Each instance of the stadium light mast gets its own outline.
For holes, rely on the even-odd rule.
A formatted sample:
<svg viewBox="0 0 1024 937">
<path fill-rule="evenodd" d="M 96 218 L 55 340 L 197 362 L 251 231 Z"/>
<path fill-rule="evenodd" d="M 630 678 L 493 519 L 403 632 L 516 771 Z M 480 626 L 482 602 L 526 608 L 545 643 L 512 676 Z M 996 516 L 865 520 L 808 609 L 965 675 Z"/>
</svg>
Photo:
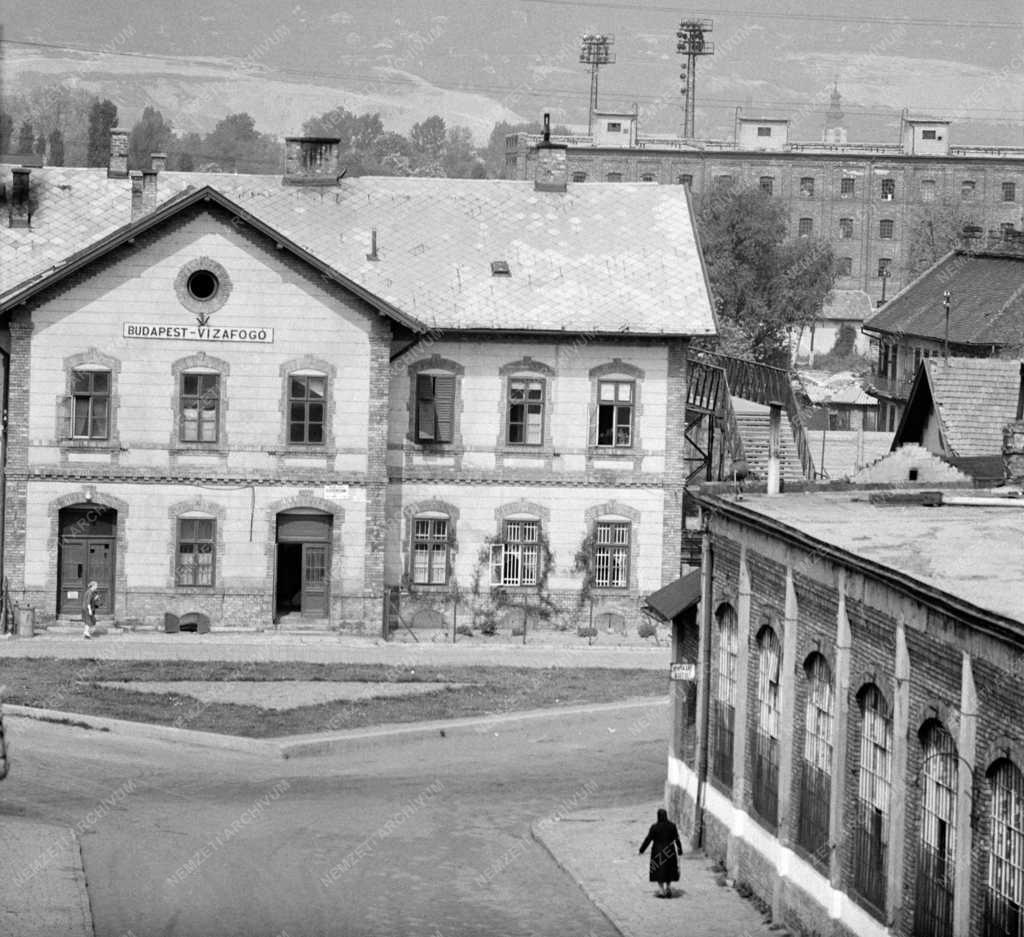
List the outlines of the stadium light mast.
<svg viewBox="0 0 1024 937">
<path fill-rule="evenodd" d="M 682 137 L 688 139 L 694 137 L 696 58 L 701 55 L 709 55 L 714 53 L 713 43 L 707 40 L 705 36 L 713 30 L 713 21 L 707 19 L 697 20 L 682 20 L 677 31 L 677 52 L 684 57 L 682 69 L 680 74 L 682 95 L 684 100 Z"/>
<path fill-rule="evenodd" d="M 588 116 L 588 135 L 592 133 L 593 119 L 598 104 L 598 71 L 600 66 L 615 63 L 615 54 L 611 48 L 614 43 L 614 36 L 609 34 L 587 34 L 581 37 L 582 44 L 579 61 L 584 64 L 589 65 L 591 70 L 591 81 L 589 111 Z"/>
</svg>

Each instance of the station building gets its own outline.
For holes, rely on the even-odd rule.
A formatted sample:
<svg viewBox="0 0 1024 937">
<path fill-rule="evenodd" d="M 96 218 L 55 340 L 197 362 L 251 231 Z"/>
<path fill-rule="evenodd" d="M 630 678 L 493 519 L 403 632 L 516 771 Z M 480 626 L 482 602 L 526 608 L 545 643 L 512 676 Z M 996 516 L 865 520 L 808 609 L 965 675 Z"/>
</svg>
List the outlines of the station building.
<svg viewBox="0 0 1024 937">
<path fill-rule="evenodd" d="M 869 937 L 960 937 L 1021 934 L 1024 893 L 1024 610 L 1023 501 L 966 487 L 916 492 L 906 477 L 874 490 L 850 488 L 770 495 L 708 484 L 697 495 L 706 522 L 701 587 L 675 609 L 675 658 L 684 679 L 673 684 L 673 724 L 666 797 L 691 841 L 724 863 L 729 877 L 771 905 L 774 920 L 799 933 Z M 1024 423 L 1008 429 L 1009 450 L 1021 477 Z"/>
<path fill-rule="evenodd" d="M 202 612 L 215 626 L 380 628 L 385 593 L 401 595 L 401 623 L 460 621 L 480 627 L 533 616 L 532 625 L 570 627 L 581 616 L 637 617 L 639 597 L 679 574 L 686 351 L 691 337 L 715 332 L 707 285 L 684 190 L 567 184 L 557 147 L 537 182 L 344 177 L 335 140 L 292 139 L 283 177 L 164 172 L 159 156 L 144 172 L 129 172 L 125 132 L 115 131 L 108 169 L 6 167 L 0 247 L 0 306 L 7 377 L 3 574 L 13 601 L 33 607 L 40 622 L 77 616 L 86 582 L 98 580 L 107 617 L 134 626 L 158 626 L 166 613 Z"/>
</svg>

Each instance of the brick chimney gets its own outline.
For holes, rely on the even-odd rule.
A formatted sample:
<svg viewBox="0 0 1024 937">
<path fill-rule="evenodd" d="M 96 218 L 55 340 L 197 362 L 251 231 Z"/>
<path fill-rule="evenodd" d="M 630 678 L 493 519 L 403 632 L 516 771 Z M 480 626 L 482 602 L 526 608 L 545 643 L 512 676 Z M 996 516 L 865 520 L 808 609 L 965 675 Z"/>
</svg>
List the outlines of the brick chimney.
<svg viewBox="0 0 1024 937">
<path fill-rule="evenodd" d="M 567 145 L 550 143 L 550 114 L 544 113 L 543 141 L 537 147 L 534 183 L 536 191 L 559 192 L 563 193 L 567 191 L 568 178 L 567 159 Z"/>
<path fill-rule="evenodd" d="M 140 171 L 134 170 L 130 172 L 131 188 L 131 218 L 133 222 L 144 213 L 143 206 L 143 177 Z"/>
<path fill-rule="evenodd" d="M 168 155 L 162 152 L 150 153 L 151 165 L 151 169 L 156 172 L 162 172 L 166 170 Z"/>
<path fill-rule="evenodd" d="M 30 228 L 31 211 L 30 196 L 30 169 L 26 167 L 15 167 L 13 171 L 13 178 L 11 199 L 9 207 L 9 227 L 14 228 Z"/>
<path fill-rule="evenodd" d="M 305 185 L 337 185 L 339 178 L 339 150 L 340 140 L 336 138 L 290 137 L 285 139 L 285 171 L 283 180 L 286 184 Z"/>
<path fill-rule="evenodd" d="M 158 201 L 158 190 L 157 186 L 158 172 L 153 170 L 142 170 L 143 187 L 142 206 L 144 212 L 148 213 L 152 211 L 156 208 Z"/>
<path fill-rule="evenodd" d="M 128 131 L 122 128 L 111 128 L 110 133 L 110 153 L 107 174 L 108 178 L 128 178 L 128 156 L 129 152 Z"/>
</svg>

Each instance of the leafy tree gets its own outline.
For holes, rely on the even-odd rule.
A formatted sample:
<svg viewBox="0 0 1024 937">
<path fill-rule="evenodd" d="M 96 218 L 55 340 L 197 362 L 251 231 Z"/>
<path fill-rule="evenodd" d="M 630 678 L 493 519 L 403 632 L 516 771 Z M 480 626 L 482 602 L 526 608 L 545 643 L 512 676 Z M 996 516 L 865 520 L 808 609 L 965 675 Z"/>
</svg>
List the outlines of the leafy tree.
<svg viewBox="0 0 1024 937">
<path fill-rule="evenodd" d="M 157 152 L 168 152 L 174 139 L 172 125 L 165 120 L 161 112 L 148 105 L 144 110 L 140 118 L 132 128 L 129 137 L 129 166 L 136 169 L 149 168 L 151 160 L 151 154 Z"/>
<path fill-rule="evenodd" d="M 382 155 L 387 155 L 394 151 L 394 144 L 389 142 L 381 154 L 381 140 L 392 135 L 386 134 L 379 113 L 358 115 L 340 106 L 319 116 L 308 119 L 303 126 L 303 133 L 308 136 L 334 137 L 339 139 L 340 163 L 347 174 L 354 176 L 387 173 L 382 163 Z"/>
<path fill-rule="evenodd" d="M 410 140 L 414 150 L 422 162 L 441 161 L 447 138 L 447 129 L 443 118 L 437 115 L 433 115 L 420 123 L 414 124 L 410 131 Z"/>
<path fill-rule="evenodd" d="M 168 145 L 168 168 L 178 171 L 190 172 L 196 170 L 197 160 L 203 151 L 203 139 L 198 133 L 190 132 L 179 138 L 172 138 Z"/>
<path fill-rule="evenodd" d="M 254 118 L 244 112 L 226 116 L 216 125 L 213 131 L 204 138 L 200 166 L 213 168 L 215 166 L 222 171 L 233 172 L 266 173 L 280 172 L 283 161 L 283 154 L 280 146 L 274 138 L 256 131 Z"/>
<path fill-rule="evenodd" d="M 486 168 L 474 145 L 471 131 L 465 127 L 453 127 L 448 130 L 443 153 L 442 164 L 445 175 L 451 178 L 486 178 Z"/>
<path fill-rule="evenodd" d="M 35 137 L 34 131 L 31 122 L 25 120 L 19 129 L 17 147 L 17 152 L 21 154 L 28 154 L 33 152 Z"/>
<path fill-rule="evenodd" d="M 14 131 L 14 118 L 5 110 L 0 115 L 0 153 L 9 153 L 11 150 L 11 143 Z"/>
<path fill-rule="evenodd" d="M 543 124 L 538 121 L 513 123 L 502 121 L 495 124 L 492 130 L 487 144 L 481 154 L 484 162 L 487 178 L 508 178 L 506 163 L 505 141 L 507 136 L 512 133 L 521 132 L 540 135 L 543 131 Z M 552 135 L 569 135 L 570 129 L 563 125 L 558 125 L 552 129 Z"/>
<path fill-rule="evenodd" d="M 37 136 L 34 146 L 34 151 L 37 155 L 45 157 L 47 150 L 47 138 L 45 134 L 41 133 Z"/>
<path fill-rule="evenodd" d="M 117 107 L 108 99 L 95 101 L 90 109 L 88 121 L 88 138 L 86 158 L 88 166 L 104 166 L 108 164 L 110 153 L 110 130 L 118 125 Z"/>
<path fill-rule="evenodd" d="M 908 265 L 911 278 L 921 273 L 958 245 L 965 225 L 972 223 L 971 217 L 963 212 L 959 204 L 946 200 L 918 204 L 911 209 L 908 219 L 909 234 L 908 239 Z"/>
<path fill-rule="evenodd" d="M 49 147 L 49 164 L 53 166 L 61 166 L 65 165 L 65 150 L 63 134 L 59 128 L 55 128 L 50 134 L 48 139 Z"/>
<path fill-rule="evenodd" d="M 806 328 L 815 320 L 834 283 L 836 264 L 833 250 L 827 242 L 808 238 L 787 239 L 787 215 L 783 203 L 768 196 L 758 188 L 738 189 L 726 184 L 718 184 L 700 200 L 697 221 L 713 295 L 718 305 L 721 351 L 784 367 L 788 366 L 788 330 Z"/>
</svg>

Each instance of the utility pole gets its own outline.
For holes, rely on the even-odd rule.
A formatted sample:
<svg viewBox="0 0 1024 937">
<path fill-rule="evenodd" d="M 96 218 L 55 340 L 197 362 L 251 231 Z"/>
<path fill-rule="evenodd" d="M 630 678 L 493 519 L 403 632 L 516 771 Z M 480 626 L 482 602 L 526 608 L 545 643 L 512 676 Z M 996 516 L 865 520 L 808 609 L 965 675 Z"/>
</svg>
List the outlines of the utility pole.
<svg viewBox="0 0 1024 937">
<path fill-rule="evenodd" d="M 587 34 L 581 37 L 582 46 L 579 61 L 590 66 L 591 78 L 590 99 L 588 113 L 588 135 L 592 133 L 594 114 L 598 105 L 598 71 L 600 66 L 615 63 L 615 54 L 611 48 L 614 43 L 614 36 L 609 34 Z"/>
<path fill-rule="evenodd" d="M 713 43 L 706 40 L 705 35 L 713 30 L 713 21 L 708 19 L 698 20 L 681 20 L 677 33 L 677 52 L 683 56 L 684 60 L 680 75 L 681 83 L 681 91 L 684 100 L 683 111 L 683 124 L 682 135 L 684 139 L 692 139 L 695 134 L 694 128 L 696 61 L 696 56 L 713 54 L 714 50 Z"/>
<path fill-rule="evenodd" d="M 945 316 L 944 347 L 944 363 L 948 366 L 949 348 L 949 328 L 950 314 L 951 292 L 947 288 L 943 295 L 943 301 Z"/>
</svg>

